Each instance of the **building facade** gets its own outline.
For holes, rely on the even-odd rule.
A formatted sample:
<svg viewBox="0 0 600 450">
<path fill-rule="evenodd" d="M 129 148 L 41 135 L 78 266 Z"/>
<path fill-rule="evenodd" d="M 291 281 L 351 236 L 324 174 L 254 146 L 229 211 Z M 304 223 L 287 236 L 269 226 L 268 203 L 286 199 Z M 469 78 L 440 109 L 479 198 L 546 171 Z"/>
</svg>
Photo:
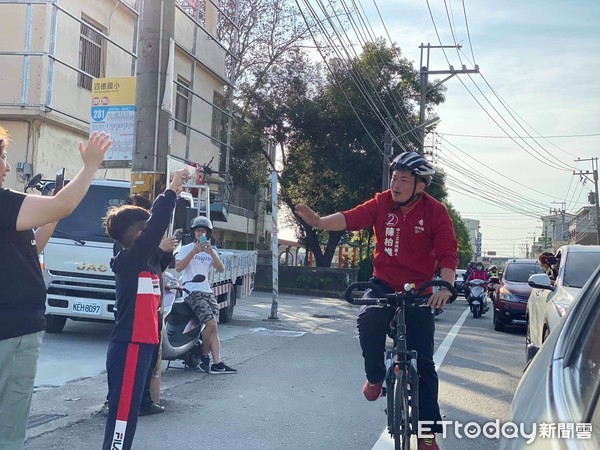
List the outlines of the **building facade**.
<svg viewBox="0 0 600 450">
<path fill-rule="evenodd" d="M 480 221 L 472 219 L 462 218 L 467 228 L 469 236 L 469 240 L 472 248 L 472 256 L 471 260 L 476 261 L 480 260 L 482 256 L 482 235 L 480 231 Z"/>
<path fill-rule="evenodd" d="M 89 134 L 93 79 L 137 76 L 137 54 L 145 50 L 138 45 L 140 30 L 140 0 L 31 0 L 0 3 L 3 22 L 0 43 L 0 125 L 8 130 L 12 139 L 8 156 L 13 170 L 8 174 L 5 187 L 21 191 L 32 176 L 41 172 L 47 180 L 61 167 L 66 168 L 66 178 L 73 177 L 81 165 L 77 147 Z M 178 0 L 175 4 L 173 91 L 169 135 L 169 155 L 203 165 L 214 160 L 213 169 L 227 167 L 227 126 L 231 114 L 226 97 L 233 84 L 229 74 L 233 55 L 229 50 L 229 43 L 219 41 L 219 26 L 227 22 L 222 9 L 205 0 Z M 260 198 L 234 190 L 228 222 L 216 222 L 214 235 L 218 245 L 234 248 L 253 248 L 258 235 L 264 235 L 264 224 L 271 222 L 258 214 Z M 131 180 L 131 161 L 109 163 L 97 173 L 97 177 Z M 163 99 L 156 98 L 157 108 Z"/>
</svg>

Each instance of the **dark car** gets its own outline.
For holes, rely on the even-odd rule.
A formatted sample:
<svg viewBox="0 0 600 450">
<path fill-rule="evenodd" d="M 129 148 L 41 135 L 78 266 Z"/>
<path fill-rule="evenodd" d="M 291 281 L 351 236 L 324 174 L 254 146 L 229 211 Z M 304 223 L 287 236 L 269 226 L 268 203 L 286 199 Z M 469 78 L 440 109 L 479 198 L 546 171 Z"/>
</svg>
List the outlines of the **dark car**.
<svg viewBox="0 0 600 450">
<path fill-rule="evenodd" d="M 507 261 L 499 284 L 496 289 L 493 301 L 494 306 L 493 321 L 495 331 L 503 331 L 506 325 L 526 327 L 526 309 L 529 296 L 532 289 L 528 283 L 529 277 L 534 274 L 542 273 L 542 269 L 536 259 L 512 259 Z"/>
<path fill-rule="evenodd" d="M 529 444 L 522 435 L 501 440 L 501 450 L 518 450 L 526 448 L 533 450 L 596 450 L 600 448 L 600 348 L 600 270 L 599 267 L 588 281 L 560 324 L 549 336 L 525 371 L 516 390 L 511 404 L 510 423 L 519 424 L 529 433 L 533 426 L 537 427 L 535 439 Z"/>
<path fill-rule="evenodd" d="M 458 293 L 464 293 L 464 277 L 463 277 L 466 271 L 465 269 L 456 269 L 456 273 L 454 285 L 455 289 Z"/>
</svg>

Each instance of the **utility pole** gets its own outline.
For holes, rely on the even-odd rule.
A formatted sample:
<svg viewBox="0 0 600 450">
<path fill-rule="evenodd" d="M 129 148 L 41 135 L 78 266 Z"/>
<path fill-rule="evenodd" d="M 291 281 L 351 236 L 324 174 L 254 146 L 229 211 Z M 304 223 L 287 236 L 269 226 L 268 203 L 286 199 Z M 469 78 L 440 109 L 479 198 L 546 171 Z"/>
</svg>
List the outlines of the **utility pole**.
<svg viewBox="0 0 600 450">
<path fill-rule="evenodd" d="M 563 241 L 567 241 L 569 239 L 565 239 L 565 214 L 566 202 L 554 202 L 553 200 L 552 204 L 560 204 L 561 208 L 560 209 L 554 208 L 550 208 L 549 212 L 552 214 L 556 215 L 560 214 L 562 219 L 561 222 L 562 222 L 561 229 L 561 236 L 560 234 L 561 246 L 563 243 Z"/>
<path fill-rule="evenodd" d="M 131 168 L 131 193 L 143 194 L 152 200 L 167 187 L 167 157 L 170 145 L 169 132 L 171 113 L 162 109 L 161 106 L 165 91 L 173 87 L 165 85 L 167 77 L 170 42 L 174 37 L 176 0 L 141 1 L 136 78 L 136 92 L 135 131 L 136 135 Z M 161 344 L 159 344 L 159 353 L 150 384 L 150 394 L 154 402 L 159 403 L 160 399 Z"/>
<path fill-rule="evenodd" d="M 170 41 L 174 37 L 176 0 L 141 1 L 137 63 L 136 102 L 135 120 L 136 124 L 136 136 L 131 171 L 132 193 L 144 194 L 152 200 L 166 188 L 167 157 L 170 145 L 169 132 L 171 113 L 161 109 L 161 105 L 166 88 L 171 90 L 173 86 L 164 86 L 167 77 Z"/>
<path fill-rule="evenodd" d="M 600 210 L 599 201 L 598 170 L 598 158 L 596 157 L 584 159 L 579 158 L 574 162 L 591 161 L 592 165 L 592 171 L 573 171 L 573 175 L 578 175 L 582 178 L 592 181 L 594 183 L 595 191 L 595 196 L 594 200 L 595 208 L 596 235 L 596 243 L 600 246 Z M 592 178 L 589 178 L 591 174 Z"/>
<path fill-rule="evenodd" d="M 430 49 L 435 48 L 443 49 L 446 48 L 452 48 L 461 49 L 462 45 L 441 45 L 435 46 L 428 43 L 427 45 L 421 44 L 419 48 L 421 49 L 420 64 L 420 107 L 419 124 L 425 123 L 426 101 L 427 94 L 454 76 L 460 74 L 479 73 L 479 68 L 476 64 L 474 69 L 467 69 L 464 64 L 461 69 L 457 70 L 451 65 L 448 70 L 439 70 L 429 71 Z M 424 155 L 424 146 L 425 128 L 423 125 L 419 130 L 419 154 Z M 448 75 L 448 76 L 430 87 L 428 87 L 428 81 L 429 75 Z M 424 49 L 427 50 L 424 64 Z"/>
<path fill-rule="evenodd" d="M 382 187 L 381 192 L 383 192 L 389 188 L 389 173 L 390 165 L 392 154 L 392 137 L 390 131 L 386 126 L 384 133 L 384 149 L 383 156 L 382 179 Z"/>
</svg>

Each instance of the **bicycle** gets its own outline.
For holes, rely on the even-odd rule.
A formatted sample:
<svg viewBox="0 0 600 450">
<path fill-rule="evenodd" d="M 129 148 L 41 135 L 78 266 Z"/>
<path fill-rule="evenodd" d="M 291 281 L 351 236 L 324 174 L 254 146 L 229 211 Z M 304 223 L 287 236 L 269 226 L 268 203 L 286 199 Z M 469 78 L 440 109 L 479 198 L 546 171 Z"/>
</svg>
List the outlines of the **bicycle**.
<svg viewBox="0 0 600 450">
<path fill-rule="evenodd" d="M 390 335 L 393 340 L 393 348 L 386 351 L 386 372 L 384 392 L 387 400 L 387 406 L 386 410 L 388 430 L 394 441 L 396 450 L 410 450 L 410 437 L 417 434 L 419 417 L 418 390 L 417 352 L 413 350 L 408 350 L 406 342 L 406 327 L 404 314 L 407 307 L 424 307 L 431 294 L 422 295 L 425 290 L 431 287 L 445 287 L 453 294 L 447 303 L 451 303 L 456 299 L 457 295 L 453 285 L 443 280 L 432 280 L 425 283 L 413 294 L 413 285 L 407 283 L 404 287 L 404 292 L 382 293 L 378 286 L 370 282 L 360 282 L 352 283 L 345 292 L 345 300 L 354 305 L 376 305 L 386 307 L 397 307 L 390 325 Z M 359 290 L 365 290 L 370 289 L 377 297 L 357 298 L 352 296 L 353 292 Z"/>
</svg>

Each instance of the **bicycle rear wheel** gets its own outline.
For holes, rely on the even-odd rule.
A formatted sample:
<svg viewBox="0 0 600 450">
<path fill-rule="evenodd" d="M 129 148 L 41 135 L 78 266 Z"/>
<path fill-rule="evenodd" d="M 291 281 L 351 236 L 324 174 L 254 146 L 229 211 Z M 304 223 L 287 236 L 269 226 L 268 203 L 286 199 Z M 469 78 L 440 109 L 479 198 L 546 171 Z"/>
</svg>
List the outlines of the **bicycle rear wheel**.
<svg viewBox="0 0 600 450">
<path fill-rule="evenodd" d="M 410 447 L 410 428 L 408 400 L 406 372 L 399 371 L 396 376 L 396 380 L 394 390 L 394 412 L 393 421 L 394 419 L 393 435 L 395 446 L 395 450 L 408 450 Z"/>
</svg>

